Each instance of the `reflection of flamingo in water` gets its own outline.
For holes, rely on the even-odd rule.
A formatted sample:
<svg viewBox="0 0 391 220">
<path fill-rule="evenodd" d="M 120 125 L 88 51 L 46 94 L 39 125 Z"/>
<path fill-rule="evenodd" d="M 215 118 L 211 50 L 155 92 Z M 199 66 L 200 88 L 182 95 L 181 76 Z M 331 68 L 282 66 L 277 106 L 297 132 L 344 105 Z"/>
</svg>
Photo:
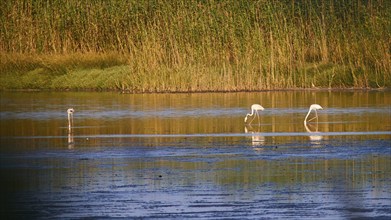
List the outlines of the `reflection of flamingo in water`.
<svg viewBox="0 0 391 220">
<path fill-rule="evenodd" d="M 251 133 L 252 143 L 253 146 L 257 146 L 264 145 L 265 139 L 264 135 L 263 137 L 262 134 L 262 133 L 258 131 L 256 132 L 252 131 L 253 129 L 251 125 L 247 126 L 249 127 L 245 126 L 244 131 L 245 129 L 245 133 Z"/>
<path fill-rule="evenodd" d="M 316 124 L 316 126 L 315 131 L 309 130 L 311 129 L 307 126 L 306 122 L 304 125 L 307 132 L 310 133 L 309 137 L 311 141 L 319 141 L 323 139 L 322 135 L 320 135 L 320 133 L 318 131 L 318 124 Z"/>
<path fill-rule="evenodd" d="M 73 133 L 69 132 L 68 135 L 68 148 L 70 149 L 74 147 L 74 142 Z"/>
<path fill-rule="evenodd" d="M 260 123 L 259 115 L 258 111 L 260 110 L 261 111 L 265 110 L 264 109 L 261 105 L 257 104 L 253 104 L 251 107 L 251 113 L 248 113 L 244 119 L 244 123 L 245 121 L 246 123 L 248 116 L 253 116 L 254 114 L 255 113 L 258 119 L 258 123 Z M 251 122 L 255 119 L 255 115 L 252 120 L 248 123 L 251 124 Z"/>
<path fill-rule="evenodd" d="M 315 112 L 315 117 L 312 118 L 308 120 L 308 122 L 316 118 L 318 123 L 318 119 L 317 110 L 321 110 L 323 109 L 320 105 L 316 104 L 312 104 L 310 107 L 308 112 L 304 120 L 304 124 L 306 125 L 308 116 L 309 116 L 312 110 Z"/>
</svg>

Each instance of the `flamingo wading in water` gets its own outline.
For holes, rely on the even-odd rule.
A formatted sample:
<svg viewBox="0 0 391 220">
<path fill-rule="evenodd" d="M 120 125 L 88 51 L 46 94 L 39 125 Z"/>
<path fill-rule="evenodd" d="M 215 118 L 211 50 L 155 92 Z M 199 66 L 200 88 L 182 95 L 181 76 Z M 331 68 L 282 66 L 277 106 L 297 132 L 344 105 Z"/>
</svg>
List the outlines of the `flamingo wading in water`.
<svg viewBox="0 0 391 220">
<path fill-rule="evenodd" d="M 251 107 L 251 113 L 249 113 L 245 116 L 244 121 L 245 122 L 246 122 L 249 116 L 253 116 L 255 113 L 258 118 L 258 122 L 260 123 L 259 115 L 258 111 L 263 111 L 264 109 L 261 105 L 257 104 L 253 104 Z M 251 124 L 251 122 L 255 119 L 255 115 L 252 120 L 248 123 Z"/>
<path fill-rule="evenodd" d="M 73 125 L 73 113 L 75 112 L 73 108 L 69 108 L 67 111 L 68 117 L 68 127 L 70 131 Z"/>
<path fill-rule="evenodd" d="M 318 123 L 318 119 L 317 110 L 323 110 L 323 109 L 320 105 L 316 104 L 312 104 L 310 107 L 308 112 L 304 120 L 304 124 L 308 124 L 307 123 L 307 119 L 310 114 L 312 110 L 313 111 L 315 112 L 315 117 L 312 118 L 308 120 L 308 122 L 309 122 L 314 119 L 316 118 Z"/>
</svg>

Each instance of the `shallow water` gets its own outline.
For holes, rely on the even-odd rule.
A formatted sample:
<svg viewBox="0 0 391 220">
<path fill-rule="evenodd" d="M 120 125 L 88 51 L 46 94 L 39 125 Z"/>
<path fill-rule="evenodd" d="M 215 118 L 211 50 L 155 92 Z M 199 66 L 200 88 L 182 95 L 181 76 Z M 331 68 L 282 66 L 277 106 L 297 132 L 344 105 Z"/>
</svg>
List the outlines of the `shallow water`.
<svg viewBox="0 0 391 220">
<path fill-rule="evenodd" d="M 246 218 L 250 219 L 267 218 L 347 218 L 362 217 L 391 218 L 391 91 L 303 92 L 284 92 L 173 94 L 64 93 L 57 92 L 21 93 L 1 93 L 0 129 L 1 211 L 2 215 L 7 217 L 54 218 L 112 217 L 181 218 Z M 252 103 L 260 103 L 266 109 L 249 126 L 243 120 Z M 303 121 L 311 103 L 321 104 L 325 110 L 318 111 L 318 124 L 314 121 L 305 127 Z M 75 108 L 73 128 L 69 133 L 66 109 Z"/>
</svg>

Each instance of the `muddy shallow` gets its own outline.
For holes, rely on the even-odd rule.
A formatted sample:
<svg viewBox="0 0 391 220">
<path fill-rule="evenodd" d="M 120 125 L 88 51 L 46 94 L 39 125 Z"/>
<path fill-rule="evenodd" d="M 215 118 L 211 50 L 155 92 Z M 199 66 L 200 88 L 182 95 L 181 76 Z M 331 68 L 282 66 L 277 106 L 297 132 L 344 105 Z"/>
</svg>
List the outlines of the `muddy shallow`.
<svg viewBox="0 0 391 220">
<path fill-rule="evenodd" d="M 391 218 L 391 94 L 387 92 L 267 92 L 263 93 L 122 95 L 113 93 L 1 93 L 1 154 L 0 158 L 1 184 L 1 214 L 6 217 L 35 218 L 81 218 L 86 217 L 111 218 L 115 217 L 176 218 L 246 218 L 250 219 L 269 218 L 328 218 L 333 219 L 362 217 Z M 243 119 L 252 103 L 261 103 L 265 108 L 259 122 L 255 119 L 252 125 L 245 125 Z M 302 122 L 311 103 L 321 104 L 325 109 L 319 112 L 319 123 L 312 123 L 305 127 Z M 73 129 L 68 133 L 66 110 L 69 106 L 75 108 Z"/>
</svg>

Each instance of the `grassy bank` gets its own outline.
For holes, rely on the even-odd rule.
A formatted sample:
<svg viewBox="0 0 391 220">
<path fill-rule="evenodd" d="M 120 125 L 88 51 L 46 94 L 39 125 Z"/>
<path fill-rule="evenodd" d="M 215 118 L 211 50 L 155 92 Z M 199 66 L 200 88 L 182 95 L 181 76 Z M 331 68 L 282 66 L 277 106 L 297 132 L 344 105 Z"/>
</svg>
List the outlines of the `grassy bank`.
<svg viewBox="0 0 391 220">
<path fill-rule="evenodd" d="M 149 0 L 141 1 L 128 0 L 122 1 L 107 0 L 88 2 L 72 1 L 16 1 L 4 0 L 0 8 L 0 89 L 103 89 L 124 90 L 133 92 L 194 91 L 227 91 L 317 87 L 334 88 L 356 87 L 361 88 L 391 87 L 390 37 L 391 29 L 390 1 L 341 1 L 335 0 L 313 1 L 309 0 L 299 1 L 200 1 L 190 0 L 168 1 Z"/>
</svg>

